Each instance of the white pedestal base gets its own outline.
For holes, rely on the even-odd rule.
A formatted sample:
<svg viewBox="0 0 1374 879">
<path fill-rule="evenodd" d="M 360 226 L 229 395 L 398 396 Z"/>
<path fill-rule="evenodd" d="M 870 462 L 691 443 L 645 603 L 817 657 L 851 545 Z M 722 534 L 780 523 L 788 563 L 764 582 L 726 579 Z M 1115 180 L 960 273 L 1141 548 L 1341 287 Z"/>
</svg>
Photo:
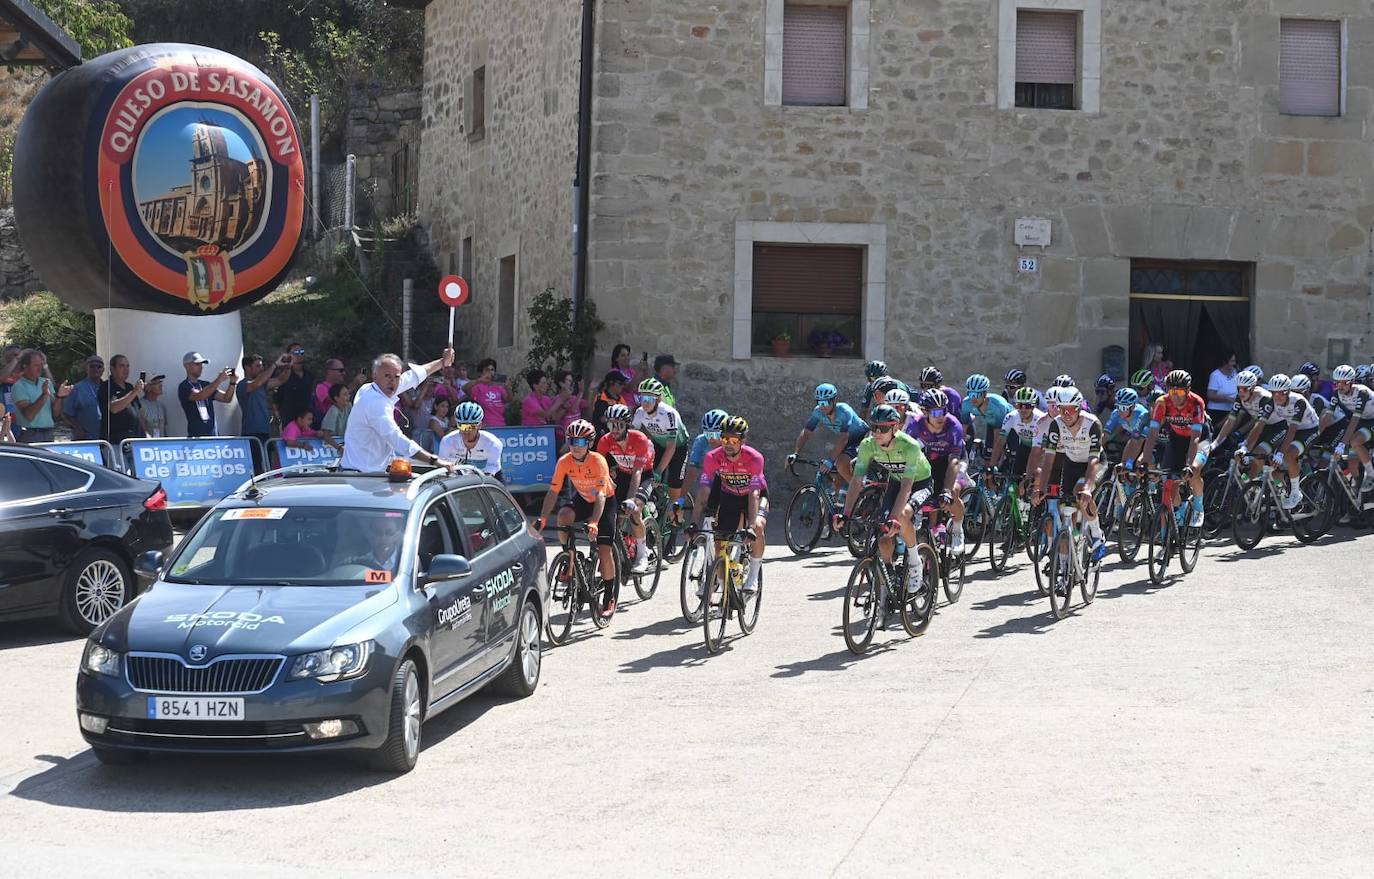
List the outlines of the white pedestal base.
<svg viewBox="0 0 1374 879">
<path fill-rule="evenodd" d="M 241 362 L 243 351 L 241 319 L 238 312 L 209 316 L 184 316 L 114 308 L 95 310 L 97 349 L 108 365 L 112 356 L 122 354 L 130 358 L 131 383 L 144 371 L 150 376 L 165 374 L 162 402 L 166 405 L 169 419 L 168 436 L 185 436 L 185 418 L 177 396 L 177 387 L 187 376 L 181 361 L 185 353 L 195 350 L 210 360 L 201 376 L 207 381 L 225 366 L 234 366 L 237 381 L 243 377 Z M 240 415 L 237 400 L 229 404 L 215 402 L 216 427 L 219 435 L 235 436 L 239 434 Z"/>
</svg>

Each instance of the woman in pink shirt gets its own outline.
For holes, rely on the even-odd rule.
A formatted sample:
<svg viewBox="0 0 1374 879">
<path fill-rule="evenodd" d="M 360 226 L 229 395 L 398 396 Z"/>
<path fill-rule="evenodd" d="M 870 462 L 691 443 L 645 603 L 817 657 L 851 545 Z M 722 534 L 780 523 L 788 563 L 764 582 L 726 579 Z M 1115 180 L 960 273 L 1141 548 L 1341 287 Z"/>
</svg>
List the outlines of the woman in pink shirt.
<svg viewBox="0 0 1374 879">
<path fill-rule="evenodd" d="M 558 370 L 554 375 L 554 380 L 557 390 L 555 400 L 561 411 L 558 422 L 561 432 L 565 432 L 568 425 L 579 419 L 585 419 L 590 407 L 585 400 L 580 397 L 576 379 L 569 370 Z"/>
<path fill-rule="evenodd" d="M 506 426 L 505 408 L 510 399 L 510 390 L 505 386 L 496 382 L 496 363 L 494 359 L 488 358 L 478 363 L 478 378 L 464 389 L 469 399 L 478 403 L 484 411 L 484 423 L 489 426 Z"/>
<path fill-rule="evenodd" d="M 522 400 L 521 415 L 521 423 L 525 426 L 541 426 L 555 423 L 562 414 L 562 407 L 554 396 L 549 394 L 550 386 L 548 377 L 543 371 L 535 369 L 527 372 L 526 379 L 532 391 Z"/>
</svg>

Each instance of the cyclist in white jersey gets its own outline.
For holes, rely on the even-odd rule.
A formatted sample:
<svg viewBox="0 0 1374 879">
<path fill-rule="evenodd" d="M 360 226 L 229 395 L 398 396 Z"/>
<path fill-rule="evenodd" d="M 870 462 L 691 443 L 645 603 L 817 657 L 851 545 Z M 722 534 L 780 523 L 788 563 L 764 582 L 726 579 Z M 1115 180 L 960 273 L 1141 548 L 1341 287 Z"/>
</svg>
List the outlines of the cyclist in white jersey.
<svg viewBox="0 0 1374 879">
<path fill-rule="evenodd" d="M 502 478 L 501 465 L 503 442 L 490 432 L 481 429 L 484 416 L 483 408 L 474 401 L 466 401 L 458 406 L 456 414 L 457 428 L 443 437 L 440 442 L 438 454 L 440 458 L 467 464 L 479 468 L 485 473 Z"/>
</svg>

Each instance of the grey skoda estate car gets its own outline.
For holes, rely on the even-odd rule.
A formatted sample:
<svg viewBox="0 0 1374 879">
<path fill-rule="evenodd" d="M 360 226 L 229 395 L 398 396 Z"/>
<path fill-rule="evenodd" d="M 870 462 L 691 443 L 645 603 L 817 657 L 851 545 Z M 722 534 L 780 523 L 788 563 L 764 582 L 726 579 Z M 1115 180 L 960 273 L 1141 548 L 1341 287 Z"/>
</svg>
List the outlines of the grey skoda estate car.
<svg viewBox="0 0 1374 879">
<path fill-rule="evenodd" d="M 147 752 L 254 753 L 341 751 L 363 753 L 383 771 L 408 772 L 418 759 L 423 721 L 488 685 L 519 697 L 533 693 L 540 677 L 542 623 L 548 591 L 543 543 L 528 533 L 524 515 L 502 485 L 470 468 L 388 476 L 320 468 L 272 473 L 246 484 L 207 514 L 168 559 L 153 551 L 139 558 L 140 570 L 155 577 L 154 585 L 90 634 L 76 680 L 78 719 L 83 736 L 103 762 L 126 762 Z"/>
</svg>

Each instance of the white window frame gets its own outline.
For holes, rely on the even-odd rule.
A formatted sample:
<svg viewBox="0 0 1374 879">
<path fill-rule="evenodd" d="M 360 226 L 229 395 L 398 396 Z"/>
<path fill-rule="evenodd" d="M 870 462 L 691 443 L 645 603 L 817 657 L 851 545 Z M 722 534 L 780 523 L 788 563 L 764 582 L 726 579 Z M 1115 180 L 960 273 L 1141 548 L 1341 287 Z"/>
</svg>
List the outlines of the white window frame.
<svg viewBox="0 0 1374 879">
<path fill-rule="evenodd" d="M 1313 14 L 1292 14 L 1282 13 L 1278 15 L 1280 32 L 1283 20 L 1309 20 L 1329 22 L 1334 21 L 1338 22 L 1340 27 L 1340 69 L 1339 92 L 1339 115 L 1334 117 L 1328 116 L 1313 116 L 1283 113 L 1279 108 L 1279 115 L 1289 118 L 1302 119 L 1342 119 L 1348 116 L 1347 99 L 1349 88 L 1348 82 L 1349 50 L 1349 20 L 1344 17 L 1326 17 Z M 1281 91 L 1282 85 L 1280 69 L 1282 53 L 1280 48 L 1276 62 L 1276 81 Z"/>
<path fill-rule="evenodd" d="M 741 220 L 735 223 L 735 247 L 734 308 L 732 358 L 738 360 L 752 359 L 752 321 L 753 263 L 755 243 L 772 244 L 856 245 L 865 247 L 864 282 L 861 316 L 862 333 L 861 354 L 864 359 L 881 359 L 884 355 L 884 331 L 886 320 L 886 224 L 840 223 L 797 223 Z"/>
<path fill-rule="evenodd" d="M 871 0 L 795 0 L 798 5 L 844 6 L 849 8 L 847 36 L 847 98 L 845 106 L 801 107 L 795 109 L 816 109 L 824 111 L 863 110 L 868 108 Z M 765 106 L 785 106 L 782 101 L 783 77 L 784 7 L 794 0 L 765 0 L 765 21 L 764 95 L 763 102 Z"/>
<path fill-rule="evenodd" d="M 1070 112 L 1100 113 L 1102 6 L 1102 0 L 998 0 L 998 77 L 997 108 L 1031 113 L 1031 108 L 1019 108 L 1015 106 L 1017 10 L 1079 13 L 1081 18 L 1079 29 L 1077 98 L 1078 109 Z M 1033 112 L 1055 112 L 1043 110 Z"/>
</svg>

